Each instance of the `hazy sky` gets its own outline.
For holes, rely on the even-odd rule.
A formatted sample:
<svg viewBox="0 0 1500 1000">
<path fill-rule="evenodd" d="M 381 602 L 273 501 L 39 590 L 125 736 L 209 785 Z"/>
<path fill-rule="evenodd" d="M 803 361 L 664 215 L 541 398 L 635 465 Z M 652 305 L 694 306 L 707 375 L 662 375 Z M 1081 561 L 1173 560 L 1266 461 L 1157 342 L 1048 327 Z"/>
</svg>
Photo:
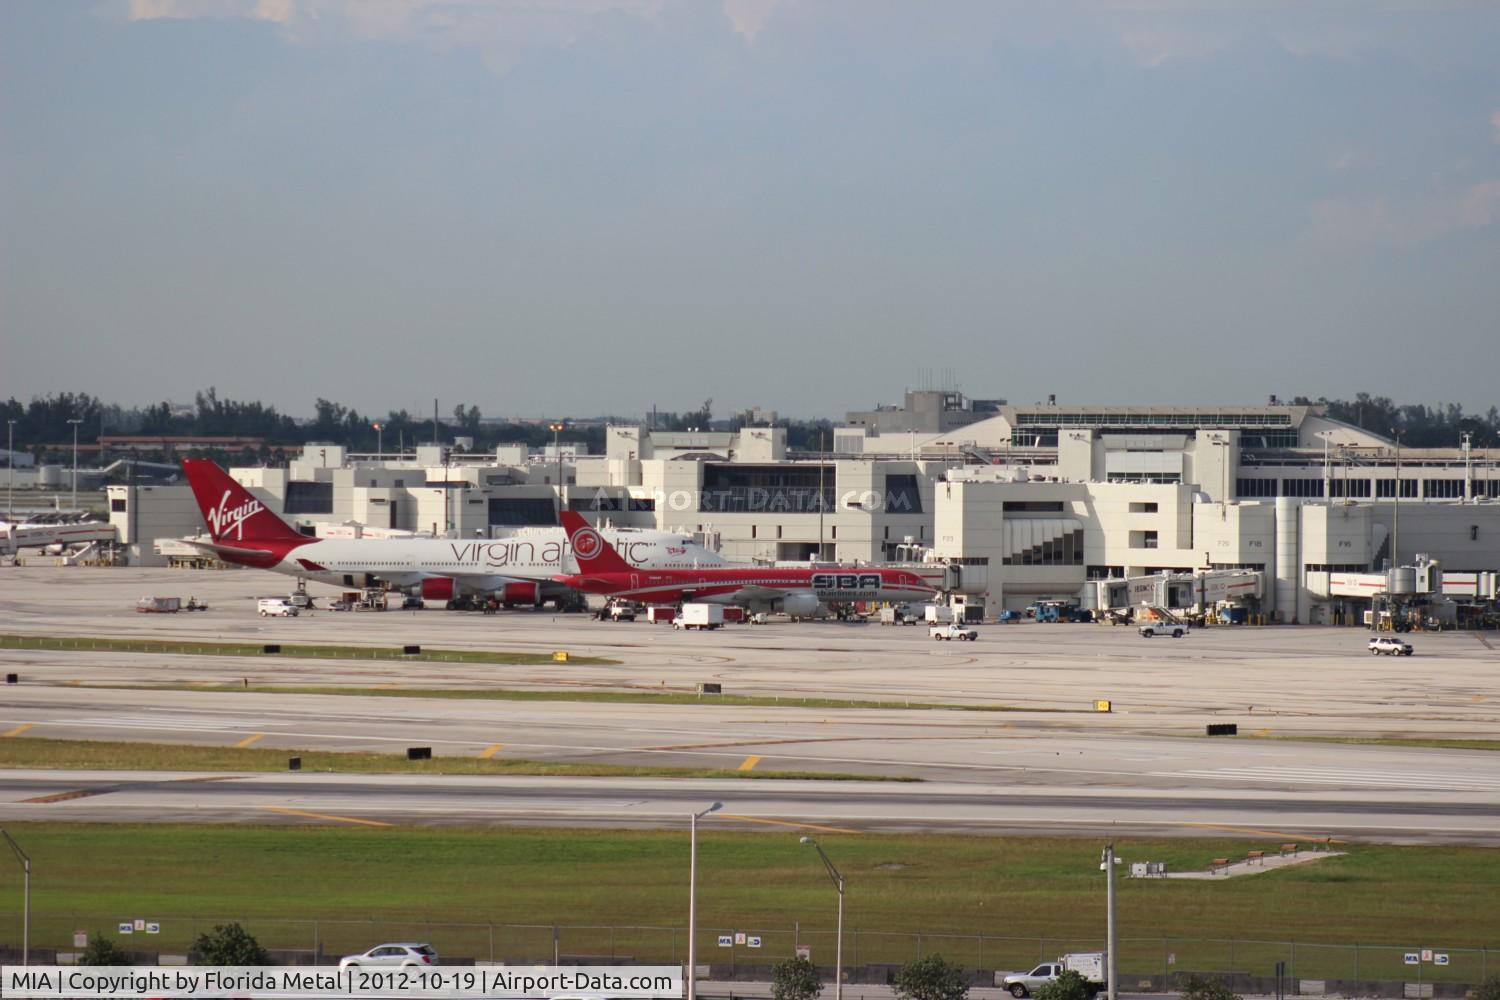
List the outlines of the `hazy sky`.
<svg viewBox="0 0 1500 1000">
<path fill-rule="evenodd" d="M 899 398 L 902 388 L 951 376 L 970 396 L 1108 403 L 1263 403 L 1268 393 L 1349 396 L 1362 389 L 1409 401 L 1500 404 L 1500 4 L 1452 2 L 1164 0 L 921 2 L 778 0 L 8 0 L 0 19 L 0 398 L 78 389 L 126 404 L 189 399 L 201 387 L 308 415 L 318 395 L 370 410 L 476 404 L 488 415 L 687 410 L 712 396 L 716 413 L 758 404 L 796 415 L 832 415 Z"/>
</svg>

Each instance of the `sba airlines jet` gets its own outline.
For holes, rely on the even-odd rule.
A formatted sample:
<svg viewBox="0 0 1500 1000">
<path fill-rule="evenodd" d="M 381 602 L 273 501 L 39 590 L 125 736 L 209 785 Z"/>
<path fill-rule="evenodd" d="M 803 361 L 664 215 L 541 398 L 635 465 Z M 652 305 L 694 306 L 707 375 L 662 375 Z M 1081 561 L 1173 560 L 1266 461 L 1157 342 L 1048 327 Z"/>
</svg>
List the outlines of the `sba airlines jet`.
<svg viewBox="0 0 1500 1000">
<path fill-rule="evenodd" d="M 683 600 L 742 605 L 756 609 L 780 610 L 794 617 L 811 617 L 825 602 L 878 601 L 899 602 L 930 599 L 937 592 L 916 574 L 905 570 L 867 567 L 829 569 L 817 568 L 721 567 L 656 569 L 633 565 L 622 557 L 605 537 L 576 512 L 563 511 L 562 518 L 580 572 L 556 577 L 557 581 L 586 592 L 649 602 L 672 603 Z"/>
<path fill-rule="evenodd" d="M 451 608 L 475 597 L 492 597 L 510 603 L 534 604 L 568 596 L 569 590 L 556 579 L 571 568 L 572 559 L 562 528 L 549 528 L 496 540 L 439 539 L 420 537 L 384 539 L 321 539 L 301 534 L 274 514 L 212 461 L 191 459 L 181 462 L 210 533 L 211 542 L 184 539 L 188 543 L 223 560 L 344 587 L 389 586 L 412 591 L 429 600 L 447 601 Z M 611 541 L 628 555 L 626 565 L 635 570 L 725 565 L 721 556 L 678 534 L 634 529 L 608 530 Z"/>
</svg>

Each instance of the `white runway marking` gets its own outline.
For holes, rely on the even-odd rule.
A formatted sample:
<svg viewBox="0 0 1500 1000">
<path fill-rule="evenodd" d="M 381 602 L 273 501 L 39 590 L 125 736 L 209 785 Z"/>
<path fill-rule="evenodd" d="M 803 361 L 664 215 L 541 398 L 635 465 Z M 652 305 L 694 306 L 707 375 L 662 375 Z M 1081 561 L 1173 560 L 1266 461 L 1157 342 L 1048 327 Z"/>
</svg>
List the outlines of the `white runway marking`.
<svg viewBox="0 0 1500 1000">
<path fill-rule="evenodd" d="M 1405 771 L 1384 771 L 1363 769 L 1302 767 L 1248 767 L 1154 772 L 1158 777 L 1182 777 L 1301 784 L 1320 784 L 1340 786 L 1377 787 L 1448 791 L 1500 791 L 1500 776 L 1467 777 L 1446 773 L 1429 773 Z"/>
</svg>

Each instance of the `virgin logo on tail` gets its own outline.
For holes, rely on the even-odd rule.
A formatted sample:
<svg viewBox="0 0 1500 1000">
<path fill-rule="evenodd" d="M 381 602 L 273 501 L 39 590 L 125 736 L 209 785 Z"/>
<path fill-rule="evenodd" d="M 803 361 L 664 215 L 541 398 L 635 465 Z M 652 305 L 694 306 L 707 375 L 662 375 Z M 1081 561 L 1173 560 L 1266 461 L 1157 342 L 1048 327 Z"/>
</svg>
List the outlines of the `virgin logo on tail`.
<svg viewBox="0 0 1500 1000">
<path fill-rule="evenodd" d="M 228 506 L 234 491 L 226 489 L 217 507 L 207 510 L 205 515 L 213 536 L 217 539 L 227 537 L 232 530 L 236 540 L 243 540 L 243 529 L 245 523 L 250 517 L 266 509 L 261 503 L 252 497 L 244 500 L 237 506 L 232 508 Z"/>
<path fill-rule="evenodd" d="M 576 531 L 571 539 L 577 557 L 587 560 L 596 557 L 603 550 L 604 542 L 598 532 L 591 528 L 586 527 Z"/>
</svg>

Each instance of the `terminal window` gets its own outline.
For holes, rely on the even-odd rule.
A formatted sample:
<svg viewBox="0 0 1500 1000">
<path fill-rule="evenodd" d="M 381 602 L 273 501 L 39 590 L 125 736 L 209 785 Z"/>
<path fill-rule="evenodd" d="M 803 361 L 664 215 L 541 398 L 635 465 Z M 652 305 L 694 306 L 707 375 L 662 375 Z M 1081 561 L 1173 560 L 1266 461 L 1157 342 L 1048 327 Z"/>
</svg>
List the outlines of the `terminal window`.
<svg viewBox="0 0 1500 1000">
<path fill-rule="evenodd" d="M 1423 481 L 1423 496 L 1429 498 L 1462 498 L 1464 494 L 1464 479 L 1428 479 Z"/>
<path fill-rule="evenodd" d="M 493 525 L 530 525 L 549 526 L 558 523 L 553 498 L 491 498 L 488 503 L 488 524 Z"/>
<path fill-rule="evenodd" d="M 1292 497 L 1320 497 L 1324 495 L 1322 478 L 1316 479 L 1283 479 L 1281 496 Z"/>
<path fill-rule="evenodd" d="M 298 514 L 331 514 L 333 510 L 333 483 L 327 482 L 290 481 L 287 486 L 287 492 L 284 513 L 289 515 Z"/>
<path fill-rule="evenodd" d="M 1271 478 L 1239 478 L 1236 485 L 1236 497 L 1249 499 L 1258 498 L 1274 498 L 1277 494 L 1278 480 Z"/>
<path fill-rule="evenodd" d="M 1004 513 L 1062 513 L 1064 509 L 1064 503 L 1060 501 L 1003 501 L 1003 509 Z"/>
</svg>

